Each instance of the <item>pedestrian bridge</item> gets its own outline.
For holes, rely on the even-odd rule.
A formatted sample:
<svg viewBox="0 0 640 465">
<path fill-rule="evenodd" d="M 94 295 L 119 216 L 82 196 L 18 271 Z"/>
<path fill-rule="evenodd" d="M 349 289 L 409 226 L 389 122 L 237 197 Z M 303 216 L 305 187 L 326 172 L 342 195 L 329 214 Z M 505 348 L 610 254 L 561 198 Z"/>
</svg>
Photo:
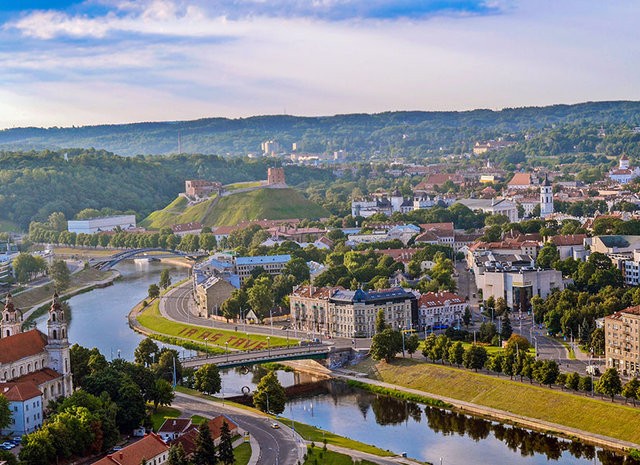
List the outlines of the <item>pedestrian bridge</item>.
<svg viewBox="0 0 640 465">
<path fill-rule="evenodd" d="M 317 359 L 326 359 L 332 348 L 322 344 L 310 344 L 305 346 L 277 347 L 264 350 L 244 351 L 229 351 L 222 355 L 189 357 L 180 359 L 183 367 L 196 368 L 206 364 L 214 364 L 221 368 L 228 368 L 248 365 L 290 360 Z"/>
<path fill-rule="evenodd" d="M 159 258 L 163 255 L 157 255 L 156 252 L 163 252 L 172 256 L 180 256 L 195 260 L 195 259 L 206 254 L 198 252 L 185 252 L 174 250 L 159 248 L 140 248 L 138 249 L 131 249 L 123 251 L 108 257 L 93 259 L 89 261 L 90 266 L 100 270 L 108 270 L 121 261 L 134 258 L 140 255 L 146 255 L 152 253 L 154 255 L 148 255 L 148 258 Z"/>
</svg>

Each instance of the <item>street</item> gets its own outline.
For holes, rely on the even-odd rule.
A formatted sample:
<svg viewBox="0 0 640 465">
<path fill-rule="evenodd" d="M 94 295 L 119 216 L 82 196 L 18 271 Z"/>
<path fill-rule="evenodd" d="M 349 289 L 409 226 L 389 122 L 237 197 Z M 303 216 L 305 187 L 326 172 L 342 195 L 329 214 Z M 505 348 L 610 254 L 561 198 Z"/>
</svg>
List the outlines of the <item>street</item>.
<svg viewBox="0 0 640 465">
<path fill-rule="evenodd" d="M 177 392 L 172 406 L 180 410 L 183 417 L 198 415 L 206 417 L 211 417 L 223 414 L 227 416 L 241 428 L 249 433 L 259 443 L 260 455 L 257 463 L 273 465 L 293 465 L 297 463 L 300 457 L 298 451 L 305 445 L 300 442 L 300 436 L 294 436 L 288 428 L 273 429 L 271 426 L 272 420 L 266 417 L 251 413 L 236 407 L 224 406 L 217 402 L 209 401 Z"/>
</svg>

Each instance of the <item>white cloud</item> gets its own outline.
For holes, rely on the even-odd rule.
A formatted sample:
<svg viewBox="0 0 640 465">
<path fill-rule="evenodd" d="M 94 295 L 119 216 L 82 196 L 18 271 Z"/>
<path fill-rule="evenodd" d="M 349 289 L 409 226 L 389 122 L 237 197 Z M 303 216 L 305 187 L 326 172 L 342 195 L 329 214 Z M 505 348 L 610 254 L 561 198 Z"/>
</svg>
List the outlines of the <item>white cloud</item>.
<svg viewBox="0 0 640 465">
<path fill-rule="evenodd" d="M 639 33 L 635 24 L 640 8 L 636 3 L 530 0 L 516 4 L 506 1 L 495 6 L 509 14 L 465 17 L 444 16 L 418 19 L 328 21 L 309 17 L 229 17 L 204 8 L 202 3 L 157 1 L 113 1 L 111 12 L 99 17 L 52 12 L 33 12 L 5 27 L 5 32 L 46 40 L 17 41 L 17 49 L 0 51 L 0 80 L 13 84 L 0 95 L 0 124 L 13 125 L 12 121 L 36 121 L 40 124 L 77 124 L 277 113 L 324 114 L 412 109 L 443 110 L 550 104 L 603 99 L 640 99 L 640 66 L 635 58 L 640 50 Z M 241 3 L 254 4 L 259 0 L 249 0 Z"/>
</svg>

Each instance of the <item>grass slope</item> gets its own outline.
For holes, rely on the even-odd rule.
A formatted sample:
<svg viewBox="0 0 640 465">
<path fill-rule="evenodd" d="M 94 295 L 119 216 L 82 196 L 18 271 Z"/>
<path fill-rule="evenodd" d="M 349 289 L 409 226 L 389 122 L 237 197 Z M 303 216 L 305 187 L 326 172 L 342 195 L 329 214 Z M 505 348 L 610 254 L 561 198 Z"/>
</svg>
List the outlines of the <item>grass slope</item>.
<svg viewBox="0 0 640 465">
<path fill-rule="evenodd" d="M 406 360 L 395 362 L 391 364 L 381 363 L 377 365 L 378 378 L 386 382 L 481 405 L 586 431 L 640 444 L 640 431 L 637 427 L 640 421 L 640 409 L 612 403 L 595 398 L 590 398 L 535 385 L 517 382 L 482 374 L 450 367 Z"/>
<path fill-rule="evenodd" d="M 140 223 L 143 227 L 151 229 L 159 229 L 177 224 L 193 222 L 197 221 L 206 226 L 213 226 L 234 225 L 246 220 L 267 219 L 316 218 L 329 216 L 329 212 L 323 208 L 309 201 L 299 192 L 293 188 L 279 189 L 270 189 L 266 188 L 247 192 L 242 192 L 217 199 L 213 197 L 201 203 L 188 207 L 185 198 L 179 197 L 166 207 L 151 214 Z"/>
<path fill-rule="evenodd" d="M 277 189 L 269 189 L 265 188 L 223 197 L 206 218 L 204 224 L 212 226 L 234 225 L 244 220 L 270 219 L 317 218 L 329 216 L 329 212 L 323 208 L 309 201 L 299 192 L 293 188 Z"/>
</svg>

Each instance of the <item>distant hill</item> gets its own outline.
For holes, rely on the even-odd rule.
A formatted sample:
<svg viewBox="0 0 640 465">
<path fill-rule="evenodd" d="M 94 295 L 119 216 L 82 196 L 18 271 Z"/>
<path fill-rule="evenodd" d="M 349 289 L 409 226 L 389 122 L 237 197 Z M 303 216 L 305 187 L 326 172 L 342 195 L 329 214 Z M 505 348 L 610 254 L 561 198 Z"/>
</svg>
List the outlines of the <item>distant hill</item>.
<svg viewBox="0 0 640 465">
<path fill-rule="evenodd" d="M 352 114 L 321 117 L 273 116 L 259 116 L 238 119 L 214 118 L 177 122 L 157 122 L 60 128 L 14 128 L 0 131 L 0 149 L 13 150 L 36 150 L 74 147 L 104 149 L 120 155 L 157 154 L 177 153 L 180 139 L 182 153 L 193 153 L 226 155 L 242 155 L 259 152 L 261 141 L 275 138 L 288 151 L 293 143 L 297 143 L 299 151 L 315 153 L 343 149 L 350 153 L 388 153 L 392 148 L 395 154 L 414 154 L 441 150 L 468 149 L 475 140 L 493 138 L 501 135 L 572 123 L 640 125 L 640 102 L 618 101 L 614 102 L 591 102 L 572 105 L 556 105 L 543 107 L 510 108 L 497 111 L 483 109 L 459 112 L 400 111 L 375 114 Z"/>
<path fill-rule="evenodd" d="M 306 218 L 312 219 L 330 216 L 329 212 L 323 208 L 309 201 L 297 190 L 290 188 L 275 189 L 267 188 L 260 188 L 252 191 L 237 193 L 223 197 L 214 196 L 208 200 L 191 206 L 187 206 L 187 200 L 181 196 L 177 198 L 163 209 L 153 212 L 141 222 L 141 226 L 151 229 L 159 229 L 177 224 L 192 222 L 199 222 L 205 226 L 212 226 L 235 225 L 244 220 Z"/>
</svg>

